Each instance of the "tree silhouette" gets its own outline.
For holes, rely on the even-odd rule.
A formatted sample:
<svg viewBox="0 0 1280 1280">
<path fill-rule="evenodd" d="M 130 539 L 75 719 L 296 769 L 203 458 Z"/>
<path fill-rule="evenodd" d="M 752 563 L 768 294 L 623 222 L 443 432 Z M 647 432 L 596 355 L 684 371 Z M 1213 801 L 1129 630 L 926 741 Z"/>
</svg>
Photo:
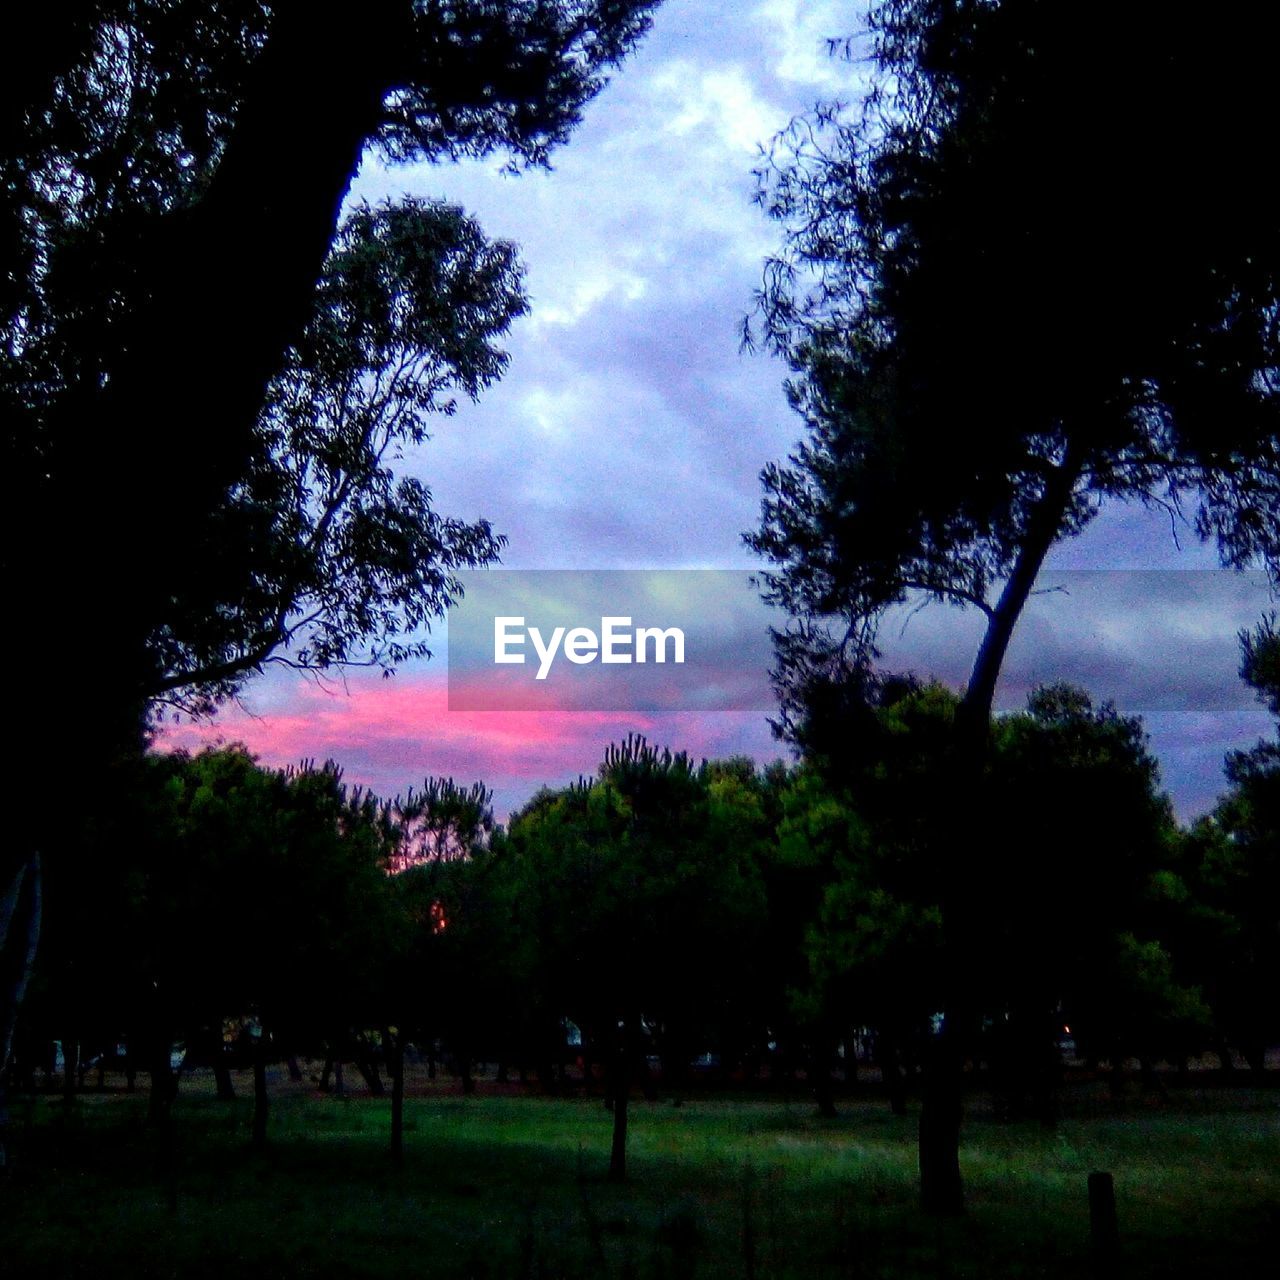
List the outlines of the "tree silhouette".
<svg viewBox="0 0 1280 1280">
<path fill-rule="evenodd" d="M 1280 241 L 1258 184 L 1273 112 L 1265 97 L 1272 19 L 1241 3 L 1222 6 L 1205 27 L 1169 23 L 1151 3 L 1132 3 L 1109 15 L 1105 39 L 1064 0 L 885 0 L 871 14 L 875 83 L 859 118 L 829 106 L 798 120 L 778 138 L 760 170 L 759 201 L 783 227 L 783 251 L 768 265 L 759 308 L 765 339 L 791 360 L 790 398 L 810 432 L 786 464 L 765 468 L 762 526 L 746 540 L 770 565 L 763 592 L 795 619 L 776 639 L 782 729 L 803 738 L 809 712 L 836 687 L 873 689 L 877 625 L 887 610 L 914 595 L 981 610 L 987 623 L 957 715 L 955 812 L 976 815 L 992 701 L 1006 649 L 1050 547 L 1083 530 L 1108 498 L 1154 503 L 1174 513 L 1193 501 L 1196 533 L 1216 541 L 1225 564 L 1280 566 Z M 946 1121 L 922 1128 L 923 1194 L 930 1210 L 959 1211 L 958 1092 L 949 1094 Z M 955 991 L 950 1004 L 963 1021 L 964 993 Z"/>
<path fill-rule="evenodd" d="M 446 598 L 450 568 L 483 561 L 495 550 L 489 530 L 434 519 L 422 488 L 394 488 L 349 419 L 298 437 L 307 394 L 336 389 L 291 356 L 322 354 L 331 339 L 314 331 L 317 283 L 367 231 L 370 250 L 392 217 L 358 216 L 334 251 L 334 235 L 350 182 L 366 152 L 402 162 L 504 154 L 512 168 L 542 164 L 647 25 L 653 0 L 464 0 L 460 3 L 375 0 L 339 17 L 303 0 L 81 0 L 13 18 L 0 59 L 0 411 L 11 493 L 0 532 L 0 566 L 8 597 L 95 666 L 92 716 L 75 679 L 20 681 L 12 714 L 31 753 L 52 760 L 72 718 L 90 755 L 104 760 L 140 750 L 146 702 L 157 695 L 197 708 L 223 695 L 285 640 L 297 640 L 306 665 L 362 656 L 391 663 L 422 639 L 402 641 Z M 450 333 L 490 337 L 512 290 L 468 223 L 434 214 L 444 301 L 468 264 L 480 270 L 480 295 L 453 320 L 437 313 L 433 354 L 465 390 L 494 376 L 479 346 L 450 347 Z M 325 525 L 324 498 L 289 488 L 307 474 L 362 474 L 367 499 Z M 41 839 L 36 818 L 24 818 L 0 870 L 5 891 Z M 354 450 L 349 462 L 323 455 L 326 443 Z M 351 386 L 354 408 L 369 411 L 363 384 Z M 424 271 L 400 242 L 400 266 Z M 415 393 L 397 385 L 392 395 L 411 406 Z"/>
<path fill-rule="evenodd" d="M 693 763 L 686 754 L 662 750 L 634 735 L 608 747 L 596 778 L 555 792 L 543 792 L 512 819 L 504 855 L 520 889 L 514 897 L 522 927 L 537 939 L 538 965 L 548 990 L 547 1003 L 578 1025 L 605 1065 L 607 1097 L 614 1113 L 609 1176 L 616 1181 L 626 1177 L 628 1105 L 634 1064 L 645 1055 L 645 1036 L 670 1029 L 673 1042 L 687 1046 L 695 1009 L 706 1027 L 708 1007 L 734 1007 L 733 980 L 749 981 L 751 955 L 763 925 L 763 895 L 753 848 L 762 817 L 750 795 L 726 785 L 727 771 Z"/>
<path fill-rule="evenodd" d="M 1280 1027 L 1270 995 L 1280 974 L 1280 760 L 1280 737 L 1229 754 L 1225 763 L 1229 789 L 1212 814 L 1195 825 L 1186 838 L 1192 856 L 1187 871 L 1195 918 L 1193 976 L 1207 986 L 1217 1020 L 1224 1065 L 1230 1066 L 1230 1047 L 1238 1048 L 1259 1074 L 1264 1070 L 1266 1049 Z M 1241 675 L 1280 722 L 1280 635 L 1273 615 L 1241 636 Z"/>
<path fill-rule="evenodd" d="M 269 389 L 249 470 L 221 504 L 149 643 L 159 670 L 146 691 L 155 699 L 189 709 L 208 710 L 269 661 L 311 670 L 356 663 L 390 669 L 407 658 L 428 653 L 426 632 L 459 590 L 454 570 L 491 563 L 504 541 L 482 520 L 470 523 L 437 515 L 425 484 L 392 472 L 406 449 L 424 443 L 431 415 L 453 413 L 459 393 L 473 398 L 504 369 L 508 357 L 493 342 L 525 308 L 514 246 L 487 241 L 474 221 L 450 206 L 408 200 L 358 209 L 344 222 L 317 290 L 315 315 Z"/>
</svg>

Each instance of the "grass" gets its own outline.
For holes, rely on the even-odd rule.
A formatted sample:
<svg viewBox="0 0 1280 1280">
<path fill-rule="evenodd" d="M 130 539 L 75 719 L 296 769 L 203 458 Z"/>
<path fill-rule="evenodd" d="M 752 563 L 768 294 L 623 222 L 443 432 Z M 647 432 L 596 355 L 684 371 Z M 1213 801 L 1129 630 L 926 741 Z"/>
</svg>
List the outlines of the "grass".
<svg viewBox="0 0 1280 1280">
<path fill-rule="evenodd" d="M 915 1207 L 915 1119 L 897 1119 L 876 1099 L 850 1099 L 837 1120 L 820 1120 L 807 1099 L 714 1097 L 632 1104 L 629 1183 L 618 1188 L 605 1182 L 610 1119 L 598 1099 L 427 1092 L 406 1102 L 406 1162 L 397 1172 L 385 1157 L 387 1102 L 361 1096 L 342 1101 L 274 1080 L 270 1150 L 258 1156 L 247 1150 L 251 1102 L 218 1103 L 197 1076 L 178 1103 L 170 1163 L 144 1125 L 145 1099 L 116 1093 L 86 1094 L 69 1113 L 51 1096 L 34 1099 L 23 1135 L 21 1102 L 15 1168 L 0 1192 L 0 1271 L 16 1276 L 270 1276 L 613 1277 L 1084 1277 L 1096 1274 L 1088 1248 L 1087 1173 L 1100 1168 L 1114 1172 L 1127 1277 L 1213 1277 L 1273 1263 L 1280 1238 L 1279 1110 L 1275 1095 L 1228 1092 L 1172 1094 L 1157 1107 L 1134 1103 L 1128 1111 L 1078 1098 L 1058 1131 L 997 1122 L 974 1101 L 962 1154 L 970 1212 L 961 1220 L 938 1223 L 922 1218 Z"/>
</svg>

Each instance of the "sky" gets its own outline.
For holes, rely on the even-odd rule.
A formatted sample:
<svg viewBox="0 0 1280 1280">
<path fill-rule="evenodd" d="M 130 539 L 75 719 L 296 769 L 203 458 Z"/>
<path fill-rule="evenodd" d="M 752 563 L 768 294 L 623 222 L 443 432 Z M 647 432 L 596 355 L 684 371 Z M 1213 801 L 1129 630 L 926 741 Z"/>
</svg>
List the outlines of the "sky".
<svg viewBox="0 0 1280 1280">
<path fill-rule="evenodd" d="M 649 36 L 587 109 L 583 123 L 546 171 L 504 174 L 499 159 L 389 168 L 370 157 L 353 185 L 352 199 L 436 197 L 464 206 L 492 236 L 516 242 L 525 266 L 531 312 L 509 334 L 510 369 L 475 405 L 464 404 L 404 466 L 428 483 L 443 514 L 487 519 L 509 539 L 503 566 L 517 570 L 753 569 L 740 535 L 758 522 L 761 466 L 786 454 L 801 434 L 782 392 L 785 370 L 769 355 L 741 351 L 738 334 L 778 232 L 751 202 L 757 150 L 795 114 L 829 99 L 857 102 L 861 70 L 827 55 L 827 40 L 858 33 L 862 8 L 813 0 L 718 3 L 665 0 Z M 336 758 L 349 778 L 390 796 L 434 773 L 487 782 L 503 815 L 539 789 L 592 773 L 607 743 L 635 730 L 698 757 L 746 753 L 764 762 L 786 752 L 770 735 L 767 676 L 761 668 L 752 704 L 709 708 L 694 697 L 623 709 L 449 710 L 445 627 L 432 660 L 405 665 L 388 681 L 365 672 L 319 681 L 276 668 L 256 680 L 213 723 L 169 726 L 169 745 L 242 740 L 269 765 Z M 1018 705 L 1028 675 L 1068 675 L 1145 718 L 1177 808 L 1184 818 L 1205 810 L 1222 787 L 1222 755 L 1270 731 L 1266 716 L 1235 680 L 1237 622 L 1270 603 L 1261 587 L 1246 600 L 1199 572 L 1170 587 L 1162 575 L 1103 574 L 1104 589 L 1022 630 L 1028 659 L 1009 675 L 1000 705 Z M 1205 570 L 1217 561 L 1163 512 L 1116 506 L 1053 555 L 1050 570 Z M 914 622 L 906 660 L 925 673 L 962 679 L 973 623 L 942 607 Z"/>
</svg>

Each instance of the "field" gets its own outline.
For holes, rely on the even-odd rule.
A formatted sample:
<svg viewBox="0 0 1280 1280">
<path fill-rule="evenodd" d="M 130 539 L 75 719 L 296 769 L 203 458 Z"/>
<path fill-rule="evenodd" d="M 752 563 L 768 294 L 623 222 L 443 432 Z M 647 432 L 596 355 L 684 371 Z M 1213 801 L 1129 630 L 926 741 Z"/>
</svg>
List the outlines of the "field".
<svg viewBox="0 0 1280 1280">
<path fill-rule="evenodd" d="M 871 1094 L 843 1100 L 839 1119 L 819 1119 L 807 1097 L 711 1096 L 632 1103 L 629 1183 L 618 1188 L 605 1182 L 610 1119 L 598 1098 L 549 1099 L 485 1084 L 465 1099 L 449 1081 L 406 1102 L 406 1161 L 398 1172 L 386 1158 L 387 1102 L 359 1094 L 342 1101 L 272 1076 L 271 1149 L 258 1156 L 248 1150 L 251 1100 L 219 1104 L 198 1074 L 177 1102 L 171 1160 L 144 1125 L 145 1096 L 87 1092 L 69 1113 L 53 1095 L 15 1101 L 16 1162 L 0 1198 L 0 1270 L 9 1275 L 253 1276 L 632 1277 L 1084 1277 L 1100 1273 L 1090 1255 L 1086 1179 L 1092 1169 L 1115 1175 L 1125 1277 L 1208 1277 L 1272 1268 L 1280 1242 L 1280 1098 L 1266 1091 L 1189 1090 L 1114 1104 L 1088 1091 L 1075 1095 L 1057 1132 L 996 1121 L 978 1096 L 969 1110 L 963 1153 L 970 1211 L 962 1221 L 928 1222 L 915 1209 L 915 1117 L 897 1119 Z"/>
</svg>

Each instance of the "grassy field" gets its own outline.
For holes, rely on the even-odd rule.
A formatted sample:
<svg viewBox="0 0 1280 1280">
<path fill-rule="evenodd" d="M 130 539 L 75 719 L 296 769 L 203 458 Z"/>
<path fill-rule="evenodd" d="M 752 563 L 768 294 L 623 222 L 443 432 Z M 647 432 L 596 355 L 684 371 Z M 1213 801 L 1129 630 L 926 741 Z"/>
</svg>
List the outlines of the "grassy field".
<svg viewBox="0 0 1280 1280">
<path fill-rule="evenodd" d="M 714 1097 L 632 1104 L 630 1183 L 618 1188 L 605 1183 L 610 1118 L 598 1100 L 479 1093 L 465 1099 L 444 1088 L 406 1102 L 406 1165 L 395 1172 L 385 1156 L 387 1103 L 360 1095 L 341 1101 L 275 1081 L 270 1151 L 256 1156 L 247 1149 L 251 1102 L 218 1103 L 198 1077 L 177 1104 L 171 1174 L 144 1125 L 145 1099 L 116 1093 L 86 1094 L 69 1114 L 53 1097 L 34 1101 L 7 1186 L 0 1187 L 0 1271 L 8 1275 L 256 1276 L 627 1277 L 1082 1277 L 1096 1274 L 1088 1248 L 1087 1173 L 1100 1168 L 1114 1172 L 1124 1251 L 1120 1275 L 1209 1279 L 1255 1268 L 1271 1275 L 1280 1245 L 1280 1096 L 1236 1091 L 1174 1093 L 1152 1106 L 1136 1098 L 1124 1109 L 1077 1097 L 1058 1131 L 995 1122 L 976 1099 L 967 1123 L 963 1156 L 970 1208 L 964 1220 L 925 1221 L 915 1209 L 915 1118 L 895 1119 L 877 1099 L 846 1100 L 838 1120 L 819 1120 L 807 1099 Z"/>
</svg>

